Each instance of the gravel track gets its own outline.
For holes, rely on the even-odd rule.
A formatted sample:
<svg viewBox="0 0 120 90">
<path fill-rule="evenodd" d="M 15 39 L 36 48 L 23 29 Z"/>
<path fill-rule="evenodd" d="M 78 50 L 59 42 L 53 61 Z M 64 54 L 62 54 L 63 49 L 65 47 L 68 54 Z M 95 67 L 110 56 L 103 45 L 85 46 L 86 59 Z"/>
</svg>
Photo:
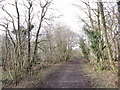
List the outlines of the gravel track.
<svg viewBox="0 0 120 90">
<path fill-rule="evenodd" d="M 83 71 L 81 65 L 80 60 L 78 59 L 75 59 L 68 61 L 61 64 L 57 70 L 56 70 L 47 77 L 46 80 L 45 80 L 37 87 L 42 88 L 89 88 L 91 87 L 89 78 L 87 76 Z"/>
</svg>

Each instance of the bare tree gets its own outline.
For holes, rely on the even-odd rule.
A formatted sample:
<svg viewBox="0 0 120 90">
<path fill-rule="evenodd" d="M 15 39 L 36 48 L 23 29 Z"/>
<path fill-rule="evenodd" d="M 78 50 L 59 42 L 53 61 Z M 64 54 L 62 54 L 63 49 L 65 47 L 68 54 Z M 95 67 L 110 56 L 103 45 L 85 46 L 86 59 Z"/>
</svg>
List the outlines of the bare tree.
<svg viewBox="0 0 120 90">
<path fill-rule="evenodd" d="M 104 68 L 105 62 L 106 64 L 106 59 L 108 59 L 110 64 L 110 68 L 115 69 L 114 66 L 115 61 L 118 60 L 119 46 L 116 33 L 118 32 L 117 27 L 117 22 L 116 5 L 115 3 L 103 3 L 102 1 L 100 2 L 95 2 L 96 7 L 91 7 L 91 4 L 89 2 L 80 0 L 80 1 L 84 3 L 86 7 L 82 7 L 79 5 L 74 5 L 76 6 L 84 12 L 88 18 L 80 18 L 81 21 L 84 22 L 85 26 L 86 27 L 82 29 L 84 30 L 87 37 L 87 39 L 86 41 L 90 49 L 90 53 L 91 52 L 89 56 L 90 56 L 89 58 L 93 63 L 100 66 L 100 65 Z M 115 72 L 118 70 L 114 70 Z M 95 58 L 92 57 L 94 56 Z M 95 60 L 95 63 L 94 62 Z"/>
<path fill-rule="evenodd" d="M 48 0 L 44 2 L 46 3 L 43 5 L 42 5 L 40 1 L 40 6 L 42 9 L 41 15 L 40 16 L 40 20 L 38 28 L 36 35 L 35 44 L 33 54 L 33 58 L 31 62 L 35 63 L 34 62 L 35 58 L 37 54 L 38 45 L 38 41 L 39 33 L 41 29 L 43 20 L 45 19 L 46 11 L 47 13 L 48 8 L 50 5 L 52 1 L 53 0 L 49 1 Z"/>
<path fill-rule="evenodd" d="M 42 24 L 45 18 L 46 13 L 52 1 L 46 0 L 45 0 L 45 4 L 42 4 L 42 1 L 39 1 L 39 13 L 36 13 L 36 17 L 37 15 L 40 19 L 36 24 L 40 23 L 39 24 L 37 30 L 35 37 L 34 49 L 32 50 L 31 45 L 31 33 L 34 26 L 32 23 L 32 21 L 34 18 L 33 8 L 36 6 L 35 2 L 31 0 L 30 1 L 26 0 L 25 2 L 19 2 L 19 0 L 15 0 L 15 1 L 8 4 L 8 5 L 13 7 L 15 11 L 15 13 L 10 13 L 9 10 L 5 8 L 7 6 L 3 5 L 1 8 L 2 10 L 5 14 L 3 19 L 1 19 L 0 26 L 4 27 L 4 29 L 6 32 L 6 37 L 5 46 L 7 47 L 4 47 L 6 51 L 5 56 L 4 58 L 3 56 L 3 61 L 9 65 L 8 67 L 6 64 L 6 70 L 9 70 L 7 71 L 6 71 L 10 76 L 13 80 L 16 85 L 17 85 L 22 77 L 23 79 L 25 74 L 29 72 L 30 70 L 31 72 L 32 63 L 34 63 L 34 60 L 37 53 L 38 45 L 38 40 L 40 29 L 41 31 Z M 23 16 L 23 11 L 20 11 L 20 6 L 25 8 L 26 11 L 29 11 Z M 9 2 L 5 1 L 3 2 L 7 3 Z M 33 58 L 32 56 L 32 52 L 33 50 Z M 38 4 L 37 2 L 37 6 L 38 8 Z M 21 24 L 24 23 L 24 25 Z M 9 61 L 9 62 L 6 61 L 10 60 Z M 27 72 L 25 71 L 27 70 Z"/>
</svg>

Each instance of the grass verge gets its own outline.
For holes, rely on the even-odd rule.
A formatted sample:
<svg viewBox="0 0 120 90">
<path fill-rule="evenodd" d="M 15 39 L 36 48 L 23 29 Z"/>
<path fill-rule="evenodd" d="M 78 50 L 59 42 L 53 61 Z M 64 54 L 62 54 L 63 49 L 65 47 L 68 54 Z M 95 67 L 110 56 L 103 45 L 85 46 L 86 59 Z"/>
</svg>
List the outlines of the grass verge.
<svg viewBox="0 0 120 90">
<path fill-rule="evenodd" d="M 116 83 L 118 80 L 118 76 L 111 71 L 113 70 L 102 70 L 104 71 L 100 70 L 98 70 L 94 67 L 96 66 L 94 66 L 89 63 L 84 63 L 84 61 L 82 66 L 84 71 L 88 76 L 88 78 L 89 76 L 92 82 L 91 83 L 94 89 L 95 88 L 117 88 L 117 84 Z"/>
<path fill-rule="evenodd" d="M 25 78 L 16 86 L 12 88 L 34 88 L 39 87 L 39 85 L 43 80 L 47 78 L 49 74 L 53 73 L 58 67 L 59 69 L 59 65 L 63 63 L 64 62 L 61 62 L 57 64 L 49 64 L 48 63 L 47 68 L 38 69 L 40 68 L 38 68 L 34 70 L 34 74 L 31 76 L 32 75 L 27 75 L 26 78 Z"/>
</svg>

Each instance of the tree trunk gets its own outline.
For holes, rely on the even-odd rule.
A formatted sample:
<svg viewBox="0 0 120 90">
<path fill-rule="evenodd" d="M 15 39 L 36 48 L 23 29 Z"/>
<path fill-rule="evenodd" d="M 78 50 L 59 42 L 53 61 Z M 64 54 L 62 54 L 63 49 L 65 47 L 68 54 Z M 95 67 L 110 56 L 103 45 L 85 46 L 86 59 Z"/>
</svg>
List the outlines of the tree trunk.
<svg viewBox="0 0 120 90">
<path fill-rule="evenodd" d="M 119 38 L 120 34 L 120 0 L 118 3 L 117 1 L 118 9 L 118 60 L 120 60 L 120 36 Z"/>
<path fill-rule="evenodd" d="M 27 71 L 28 73 L 31 68 L 31 63 L 30 61 L 31 57 L 30 59 L 31 55 L 31 49 L 30 36 L 31 26 L 31 22 L 30 21 L 31 15 L 30 17 L 31 14 L 30 9 L 31 11 L 32 4 L 28 3 L 30 4 L 30 7 L 28 9 L 28 31 L 27 29 L 28 35 L 28 64 Z"/>
<path fill-rule="evenodd" d="M 118 60 L 120 60 L 120 1 L 119 2 L 117 2 L 117 5 L 118 5 Z M 120 80 L 120 68 L 118 67 L 118 70 L 119 70 L 118 72 L 118 88 L 120 88 L 120 81 L 119 81 Z M 118 66 L 120 66 L 118 65 Z"/>
<path fill-rule="evenodd" d="M 108 58 L 110 62 L 110 65 L 114 72 L 115 71 L 116 73 L 115 67 L 114 69 L 114 65 L 112 61 L 112 56 L 111 51 L 110 44 L 108 40 L 107 34 L 107 30 L 105 18 L 103 7 L 103 3 L 101 2 L 99 2 L 99 3 L 101 14 L 102 23 L 104 28 L 103 32 L 104 34 L 105 42 L 108 55 Z"/>
<path fill-rule="evenodd" d="M 41 6 L 42 11 L 41 12 L 39 25 L 36 35 L 35 44 L 33 54 L 32 62 L 33 64 L 37 55 L 38 43 L 39 32 L 40 32 L 42 25 L 43 20 L 45 16 L 48 9 L 47 7 L 49 6 L 46 6 L 50 4 L 50 2 L 48 3 L 47 1 L 46 4 L 43 6 Z"/>
<path fill-rule="evenodd" d="M 104 54 L 103 56 L 102 45 L 103 47 L 101 37 L 101 32 L 100 21 L 99 17 L 100 19 L 100 8 L 98 4 L 97 3 L 98 9 L 98 13 L 97 17 L 98 21 L 98 28 L 99 40 L 99 52 L 100 58 L 101 66 L 103 66 L 102 63 L 104 60 L 104 56 L 103 58 Z"/>
</svg>

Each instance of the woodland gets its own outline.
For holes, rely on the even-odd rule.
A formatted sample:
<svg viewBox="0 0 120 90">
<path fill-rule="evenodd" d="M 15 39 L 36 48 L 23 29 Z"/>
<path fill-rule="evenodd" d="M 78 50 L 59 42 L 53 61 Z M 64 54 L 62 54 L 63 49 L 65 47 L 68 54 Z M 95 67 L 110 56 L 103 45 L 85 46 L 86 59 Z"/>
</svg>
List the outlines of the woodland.
<svg viewBox="0 0 120 90">
<path fill-rule="evenodd" d="M 86 14 L 86 18 L 82 18 L 80 14 L 78 18 L 78 23 L 85 23 L 80 29 L 84 32 L 84 37 L 79 35 L 79 34 L 72 31 L 70 27 L 60 22 L 55 21 L 62 16 L 54 16 L 54 14 L 48 15 L 49 10 L 55 10 L 55 8 L 50 8 L 53 3 L 53 0 L 22 0 L 22 2 L 19 0 L 11 0 L 13 1 L 5 0 L 0 0 L 0 10 L 2 18 L 0 18 L 0 31 L 4 33 L 0 35 L 0 66 L 2 69 L 2 83 L 3 87 L 15 87 L 19 85 L 24 80 L 28 77 L 30 78 L 36 74 L 38 74 L 37 70 L 42 70 L 42 72 L 47 69 L 53 66 L 62 62 L 66 62 L 72 59 L 78 58 L 78 59 L 82 57 L 85 65 L 89 64 L 93 66 L 91 69 L 94 68 L 97 72 L 109 70 L 117 76 L 117 86 L 120 86 L 119 83 L 120 73 L 119 69 L 120 51 L 120 1 L 112 3 L 108 2 L 94 2 L 94 9 L 89 2 L 80 0 L 85 6 L 84 8 L 80 5 L 73 4 L 74 7 L 82 11 Z M 8 8 L 12 7 L 13 11 Z"/>
</svg>

